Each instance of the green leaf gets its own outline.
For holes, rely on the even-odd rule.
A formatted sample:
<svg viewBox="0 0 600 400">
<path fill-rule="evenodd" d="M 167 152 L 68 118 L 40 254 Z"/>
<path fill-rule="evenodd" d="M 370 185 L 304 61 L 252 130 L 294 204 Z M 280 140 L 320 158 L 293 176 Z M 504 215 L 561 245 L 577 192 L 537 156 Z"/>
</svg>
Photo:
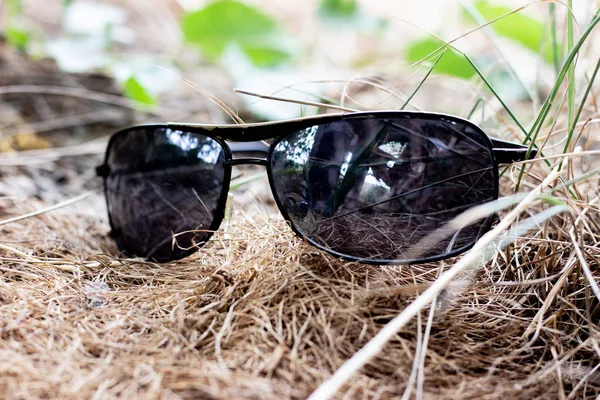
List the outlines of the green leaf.
<svg viewBox="0 0 600 400">
<path fill-rule="evenodd" d="M 451 76 L 468 79 L 475 75 L 475 71 L 468 61 L 463 56 L 447 46 L 445 53 L 437 62 L 434 72 Z M 444 42 L 434 37 L 428 37 L 410 43 L 406 50 L 406 59 L 411 62 L 417 62 L 430 55 L 444 45 Z"/>
<path fill-rule="evenodd" d="M 323 27 L 331 30 L 350 29 L 362 33 L 379 35 L 389 26 L 389 22 L 384 18 L 372 15 L 365 14 L 361 12 L 358 2 L 355 0 L 321 0 L 319 6 L 318 15 Z"/>
<path fill-rule="evenodd" d="M 352 19 L 357 15 L 359 10 L 358 5 L 356 0 L 322 0 L 319 7 L 319 15 L 324 18 L 345 19 Z"/>
<path fill-rule="evenodd" d="M 123 85 L 123 89 L 127 97 L 139 103 L 146 105 L 152 106 L 157 104 L 156 98 L 150 94 L 138 80 L 135 77 L 131 77 L 125 81 Z"/>
<path fill-rule="evenodd" d="M 15 27 L 14 26 L 10 26 L 5 29 L 5 34 L 7 42 L 14 47 L 22 51 L 26 51 L 29 42 L 30 36 L 29 32 Z"/>
<path fill-rule="evenodd" d="M 275 66 L 291 58 L 296 45 L 294 41 L 282 31 L 274 19 L 255 8 L 235 0 L 218 0 L 208 5 L 204 8 L 184 15 L 181 26 L 186 41 L 198 46 L 206 57 L 213 61 L 218 60 L 227 46 L 231 44 L 237 45 L 249 58 L 255 65 L 263 67 Z"/>
<path fill-rule="evenodd" d="M 8 0 L 7 2 L 8 14 L 9 18 L 12 17 L 21 16 L 23 12 L 23 4 L 22 0 Z"/>
<path fill-rule="evenodd" d="M 545 60 L 550 63 L 553 61 L 554 53 L 552 42 L 549 37 L 545 39 L 545 32 L 546 28 L 543 23 L 521 12 L 517 12 L 500 19 L 491 24 L 490 27 L 499 35 L 517 42 L 529 49 L 535 52 L 540 52 Z M 475 7 L 479 12 L 487 21 L 491 21 L 504 15 L 514 10 L 513 8 L 499 5 L 492 5 L 486 0 L 479 0 L 475 3 Z M 559 48 L 559 55 L 561 53 Z"/>
</svg>

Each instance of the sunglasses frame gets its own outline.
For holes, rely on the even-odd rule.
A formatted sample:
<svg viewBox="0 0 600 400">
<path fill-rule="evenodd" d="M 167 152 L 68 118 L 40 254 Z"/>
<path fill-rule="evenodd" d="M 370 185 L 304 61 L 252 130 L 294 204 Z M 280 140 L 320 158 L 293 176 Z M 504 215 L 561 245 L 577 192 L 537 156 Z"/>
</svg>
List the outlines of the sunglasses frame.
<svg viewBox="0 0 600 400">
<path fill-rule="evenodd" d="M 362 112 L 326 114 L 280 121 L 234 125 L 230 124 L 221 125 L 176 123 L 135 125 L 120 130 L 113 134 L 108 143 L 103 164 L 96 168 L 96 174 L 104 179 L 104 190 L 112 238 L 126 255 L 134 256 L 118 242 L 108 202 L 107 181 L 110 174 L 109 157 L 114 142 L 131 131 L 152 128 L 165 128 L 203 135 L 216 141 L 223 149 L 225 160 L 223 164 L 224 172 L 222 189 L 217 202 L 216 212 L 210 226 L 207 230 L 207 237 L 201 242 L 167 260 L 159 260 L 159 262 L 173 261 L 187 257 L 206 244 L 221 225 L 225 213 L 233 166 L 240 165 L 261 165 L 266 167 L 269 184 L 276 204 L 281 214 L 295 234 L 315 247 L 337 257 L 350 261 L 376 265 L 403 265 L 432 262 L 452 257 L 469 250 L 483 234 L 491 228 L 495 215 L 490 216 L 482 227 L 480 236 L 471 243 L 448 253 L 411 260 L 375 260 L 345 255 L 325 247 L 302 234 L 292 222 L 286 209 L 278 197 L 275 187 L 274 175 L 271 166 L 272 155 L 278 143 L 289 135 L 311 126 L 336 122 L 341 120 L 373 118 L 415 119 L 455 122 L 467 125 L 481 136 L 489 147 L 493 162 L 494 186 L 493 200 L 497 200 L 499 193 L 499 165 L 532 159 L 538 154 L 535 149 L 530 151 L 527 146 L 489 137 L 480 127 L 468 120 L 456 116 L 439 113 L 406 111 L 373 111 Z M 233 154 L 238 152 L 243 153 L 259 152 L 267 154 L 265 158 L 249 157 L 234 158 Z M 274 139 L 269 145 L 259 142 L 268 139 Z"/>
</svg>

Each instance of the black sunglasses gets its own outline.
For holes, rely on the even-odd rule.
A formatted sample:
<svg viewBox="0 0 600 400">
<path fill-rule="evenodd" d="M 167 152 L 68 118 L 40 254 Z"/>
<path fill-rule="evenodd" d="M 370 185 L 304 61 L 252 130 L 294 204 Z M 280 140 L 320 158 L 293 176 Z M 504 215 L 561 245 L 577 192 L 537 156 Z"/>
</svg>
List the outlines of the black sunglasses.
<svg viewBox="0 0 600 400">
<path fill-rule="evenodd" d="M 375 264 L 407 264 L 440 260 L 468 250 L 491 227 L 493 216 L 448 233 L 447 223 L 470 207 L 495 200 L 498 196 L 498 165 L 525 160 L 527 156 L 527 146 L 489 138 L 481 129 L 469 121 L 453 116 L 431 113 L 396 111 L 381 111 L 326 115 L 276 122 L 236 125 L 217 125 L 173 124 L 135 126 L 116 132 L 109 141 L 104 164 L 97 168 L 97 174 L 103 177 L 112 237 L 125 253 L 163 262 L 185 257 L 204 244 L 218 228 L 223 219 L 233 166 L 244 164 L 266 165 L 270 185 L 279 210 L 297 234 L 318 248 L 345 259 Z M 261 152 L 264 157 L 232 157 L 236 153 Z M 415 249 L 427 238 L 427 248 Z M 527 157 L 532 158 L 537 154 L 533 150 Z M 271 139 L 269 146 L 260 141 Z"/>
</svg>

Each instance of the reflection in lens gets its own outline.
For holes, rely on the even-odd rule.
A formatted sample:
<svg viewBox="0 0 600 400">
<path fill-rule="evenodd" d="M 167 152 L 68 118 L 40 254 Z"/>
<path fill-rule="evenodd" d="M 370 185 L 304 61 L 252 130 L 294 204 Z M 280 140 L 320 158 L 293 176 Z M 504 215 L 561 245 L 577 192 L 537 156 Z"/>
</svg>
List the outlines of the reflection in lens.
<svg viewBox="0 0 600 400">
<path fill-rule="evenodd" d="M 160 261 L 166 261 L 184 256 L 187 250 L 208 240 L 212 233 L 208 231 L 217 214 L 217 207 L 223 186 L 224 172 L 224 153 L 219 143 L 203 135 L 158 127 L 146 127 L 129 131 L 117 137 L 111 145 L 107 162 L 111 172 L 106 182 L 107 200 L 114 238 L 121 248 L 132 254 Z"/>
<path fill-rule="evenodd" d="M 345 256 L 366 260 L 396 262 L 408 262 L 458 253 L 474 243 L 489 226 L 490 220 L 484 220 L 451 232 L 444 228 L 445 224 L 470 207 L 494 200 L 496 196 L 496 176 L 490 147 L 483 135 L 469 124 L 458 121 L 410 117 L 389 119 L 367 117 L 349 119 L 314 126 L 287 136 L 276 144 L 271 159 L 275 195 L 291 222 L 302 235 L 323 248 Z M 427 242 L 427 249 L 418 247 Z"/>
</svg>

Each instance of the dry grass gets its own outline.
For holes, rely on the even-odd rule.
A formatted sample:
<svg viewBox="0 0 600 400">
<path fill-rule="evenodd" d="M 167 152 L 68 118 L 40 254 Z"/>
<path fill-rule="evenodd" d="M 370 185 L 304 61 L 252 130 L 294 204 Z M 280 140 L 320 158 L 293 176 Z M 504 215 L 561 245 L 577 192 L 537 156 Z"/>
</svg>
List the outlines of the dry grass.
<svg viewBox="0 0 600 400">
<path fill-rule="evenodd" d="M 180 262 L 160 265 L 118 258 L 113 244 L 106 236 L 107 225 L 96 217 L 64 209 L 3 226 L 0 278 L 0 390 L 14 398 L 305 398 L 430 284 L 440 274 L 440 264 L 404 267 L 376 267 L 341 262 L 319 252 L 298 240 L 280 218 L 266 218 L 264 213 L 235 214 L 230 233 L 221 233 L 197 254 Z M 403 330 L 338 393 L 341 398 L 387 398 L 403 396 L 410 381 L 424 398 L 550 398 L 571 394 L 571 398 L 589 397 L 600 391 L 598 328 L 600 306 L 576 256 L 568 232 L 573 223 L 569 218 L 553 219 L 497 256 L 468 282 L 455 283 L 438 298 L 430 325 L 427 310 Z M 598 209 L 592 204 L 571 204 L 574 209 L 587 214 L 577 229 L 584 257 L 597 278 Z M 40 206 L 36 201 L 17 202 L 6 200 L 5 213 L 18 214 Z M 422 350 L 424 336 L 428 337 L 421 380 L 411 378 L 416 356 Z"/>
<path fill-rule="evenodd" d="M 0 391 L 6 398 L 97 399 L 120 398 L 305 399 L 457 261 L 452 259 L 430 265 L 377 267 L 343 262 L 320 252 L 297 238 L 269 204 L 258 203 L 253 193 L 262 192 L 259 182 L 238 193 L 235 214 L 200 252 L 183 260 L 162 265 L 121 258 L 110 238 L 100 194 L 59 210 L 0 225 Z M 339 399 L 438 398 L 556 398 L 567 399 L 594 398 L 600 394 L 600 218 L 599 143 L 597 94 L 592 91 L 571 147 L 597 153 L 570 156 L 562 172 L 563 183 L 576 179 L 567 192 L 558 180 L 543 192 L 566 204 L 572 212 L 545 221 L 439 293 L 433 307 L 425 307 L 335 394 Z M 61 182 L 68 181 L 70 196 L 97 187 L 91 172 L 98 159 L 86 156 L 53 161 L 23 158 L 17 162 L 1 159 L 0 206 L 2 220 L 27 214 L 65 198 Z M 110 124 L 124 125 L 133 115 L 72 98 L 60 104 L 59 122 L 71 129 L 93 122 L 92 132 L 106 132 Z M 22 101 L 33 111 L 29 121 L 10 122 L 1 114 L 2 126 L 46 129 L 43 111 L 57 99 L 47 94 L 41 107 L 36 95 L 3 94 L 5 102 Z M 538 142 L 550 157 L 563 152 L 566 108 L 556 104 L 556 125 L 543 127 Z M 547 177 L 552 168 L 539 161 L 529 164 L 521 191 L 530 191 Z M 176 98 L 170 107 L 184 116 L 209 119 L 214 113 L 186 98 L 182 112 Z M 516 140 L 522 139 L 500 111 L 495 134 Z M 511 194 L 521 166 L 511 166 L 502 179 L 502 194 Z M 550 207 L 539 200 L 528 207 L 515 224 Z M 21 64 L 14 71 L 23 72 L 23 81 L 1 83 L 17 90 L 30 81 Z M 378 94 L 388 98 L 398 87 L 386 87 Z M 379 98 L 366 90 L 356 98 Z M 439 87 L 423 89 L 451 91 L 438 81 Z M 92 93 L 100 89 L 82 84 Z M 98 96 L 115 100 L 109 92 Z M 77 106 L 77 116 L 68 117 Z M 500 110 L 493 102 L 488 108 Z"/>
</svg>

